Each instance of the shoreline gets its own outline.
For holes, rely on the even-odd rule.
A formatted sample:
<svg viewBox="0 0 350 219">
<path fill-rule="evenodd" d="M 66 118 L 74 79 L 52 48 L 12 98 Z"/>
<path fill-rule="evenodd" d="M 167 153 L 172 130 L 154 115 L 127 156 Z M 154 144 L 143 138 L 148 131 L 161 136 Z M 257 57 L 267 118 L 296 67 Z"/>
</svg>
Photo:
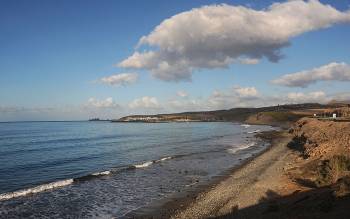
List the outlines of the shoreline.
<svg viewBox="0 0 350 219">
<path fill-rule="evenodd" d="M 184 212 L 193 206 L 210 192 L 214 191 L 224 182 L 231 179 L 239 172 L 246 168 L 250 168 L 249 165 L 263 155 L 268 156 L 269 151 L 282 142 L 289 140 L 289 136 L 285 136 L 287 132 L 283 129 L 278 131 L 267 131 L 256 134 L 255 137 L 260 138 L 264 142 L 270 144 L 263 150 L 255 154 L 251 157 L 246 159 L 240 164 L 225 171 L 221 174 L 212 178 L 210 181 L 201 182 L 196 184 L 195 188 L 189 187 L 180 192 L 177 192 L 160 200 L 155 201 L 147 205 L 134 210 L 122 216 L 122 218 L 188 218 L 189 215 L 178 217 Z M 189 218 L 197 218 L 191 216 Z"/>
<path fill-rule="evenodd" d="M 350 190 L 350 122 L 322 121 L 311 118 L 303 118 L 295 123 L 288 131 L 283 130 L 270 136 L 266 133 L 259 136 L 271 140 L 271 144 L 268 149 L 233 172 L 225 179 L 200 194 L 190 202 L 186 203 L 171 214 L 164 216 L 151 215 L 145 218 L 199 219 L 204 218 L 226 219 L 231 218 L 307 218 L 349 218 Z"/>
</svg>

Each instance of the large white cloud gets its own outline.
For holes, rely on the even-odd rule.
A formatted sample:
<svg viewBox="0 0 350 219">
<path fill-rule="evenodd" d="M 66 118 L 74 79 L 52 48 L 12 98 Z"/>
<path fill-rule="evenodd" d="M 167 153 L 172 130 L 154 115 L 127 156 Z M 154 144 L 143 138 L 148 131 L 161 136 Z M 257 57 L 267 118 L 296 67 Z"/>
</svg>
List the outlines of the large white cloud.
<svg viewBox="0 0 350 219">
<path fill-rule="evenodd" d="M 350 81 L 350 66 L 343 62 L 339 63 L 333 62 L 326 65 L 316 68 L 312 69 L 285 75 L 277 79 L 272 81 L 272 83 L 285 86 L 292 87 L 306 87 L 310 85 L 319 81 Z"/>
<path fill-rule="evenodd" d="M 138 74 L 136 73 L 120 73 L 122 74 L 117 74 L 101 78 L 99 81 L 99 82 L 110 85 L 128 85 L 134 83 L 138 80 Z"/>
<path fill-rule="evenodd" d="M 159 103 L 158 102 L 157 98 L 148 96 L 144 96 L 144 97 L 136 99 L 129 103 L 129 107 L 132 109 L 159 109 L 160 107 Z"/>
<path fill-rule="evenodd" d="M 138 47 L 146 46 L 142 52 L 138 51 L 119 63 L 119 67 L 149 70 L 154 77 L 167 81 L 191 80 L 192 72 L 197 69 L 212 68 L 224 68 L 233 63 L 256 64 L 258 60 L 264 57 L 273 62 L 277 62 L 282 56 L 280 49 L 289 44 L 289 39 L 306 32 L 328 27 L 337 23 L 350 21 L 350 12 L 341 12 L 329 5 L 322 4 L 317 0 L 294 0 L 281 3 L 275 3 L 263 10 L 256 10 L 241 6 L 232 6 L 227 4 L 206 6 L 181 13 L 163 21 L 148 35 L 144 36 L 139 40 Z"/>
</svg>

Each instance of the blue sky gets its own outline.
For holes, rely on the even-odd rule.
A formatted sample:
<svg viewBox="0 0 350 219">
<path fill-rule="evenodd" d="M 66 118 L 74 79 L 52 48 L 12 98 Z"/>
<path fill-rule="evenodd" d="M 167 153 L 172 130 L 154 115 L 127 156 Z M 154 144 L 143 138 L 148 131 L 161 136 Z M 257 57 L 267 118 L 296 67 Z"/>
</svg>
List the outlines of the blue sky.
<svg viewBox="0 0 350 219">
<path fill-rule="evenodd" d="M 309 30 L 288 38 L 289 46 L 281 46 L 280 50 L 283 56 L 277 63 L 271 62 L 264 56 L 254 65 L 242 64 L 234 61 L 227 66 L 215 68 L 194 65 L 194 70 L 177 80 L 163 80 L 164 71 L 160 77 L 151 74 L 153 70 L 147 67 L 137 68 L 121 67 L 116 65 L 132 55 L 135 51 L 154 50 L 153 45 L 147 45 L 139 49 L 134 49 L 141 37 L 149 34 L 166 19 L 182 12 L 187 12 L 194 8 L 210 5 L 226 3 L 230 7 L 240 6 L 256 11 L 266 10 L 274 1 L 156 1 L 32 1 L 0 0 L 0 121 L 17 120 L 51 120 L 84 119 L 95 116 L 103 118 L 113 118 L 133 113 L 154 113 L 206 109 L 232 108 L 238 106 L 257 106 L 288 102 L 301 102 L 311 100 L 307 95 L 313 92 L 325 92 L 316 96 L 320 98 L 320 102 L 335 98 L 350 91 L 349 80 L 319 80 L 305 87 L 274 84 L 271 81 L 289 74 L 321 67 L 333 62 L 345 64 L 345 72 L 350 62 L 350 20 L 335 22 L 328 26 Z M 124 85 L 112 85 L 99 82 L 101 78 L 123 73 L 136 73 L 139 79 L 132 83 Z M 329 4 L 341 13 L 349 10 L 350 1 L 320 1 L 322 5 Z M 293 94 L 299 98 L 287 98 L 288 94 Z M 220 96 L 220 100 L 212 100 L 213 96 Z M 180 91 L 185 94 L 181 97 L 176 94 Z M 283 95 L 287 97 L 275 100 Z M 231 103 L 229 98 L 236 98 Z M 245 28 L 255 28 L 249 25 Z M 248 91 L 248 98 L 244 98 Z M 183 30 L 189 32 L 193 30 Z"/>
</svg>

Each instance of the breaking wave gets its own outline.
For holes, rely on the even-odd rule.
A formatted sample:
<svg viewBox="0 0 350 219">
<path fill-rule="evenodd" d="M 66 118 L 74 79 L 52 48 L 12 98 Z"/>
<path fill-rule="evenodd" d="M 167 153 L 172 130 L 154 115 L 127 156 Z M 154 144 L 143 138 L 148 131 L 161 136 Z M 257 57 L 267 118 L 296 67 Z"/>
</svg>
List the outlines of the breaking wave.
<svg viewBox="0 0 350 219">
<path fill-rule="evenodd" d="M 111 174 L 111 171 L 103 171 L 101 172 L 94 173 L 91 175 L 98 176 L 102 176 Z"/>
<path fill-rule="evenodd" d="M 156 163 L 157 163 L 167 160 L 174 158 L 175 157 L 167 156 L 169 157 L 165 157 L 158 160 L 148 161 L 140 164 L 132 165 L 136 168 L 144 168 Z"/>
<path fill-rule="evenodd" d="M 245 128 L 248 128 L 252 125 L 246 124 L 242 124 L 241 126 Z"/>
<path fill-rule="evenodd" d="M 144 168 L 149 166 L 153 164 L 155 162 L 151 161 L 147 161 L 147 162 L 141 164 L 137 164 L 133 166 L 136 168 Z"/>
<path fill-rule="evenodd" d="M 29 194 L 32 194 L 41 192 L 55 188 L 66 186 L 71 184 L 75 181 L 72 179 L 68 179 L 66 180 L 58 181 L 50 183 L 37 186 L 32 188 L 20 190 L 13 192 L 6 193 L 2 194 L 0 194 L 0 201 L 6 200 L 22 196 L 25 196 Z"/>
<path fill-rule="evenodd" d="M 123 171 L 128 170 L 132 170 L 138 168 L 144 168 L 156 163 L 171 159 L 176 157 L 167 156 L 169 157 L 164 157 L 158 160 L 144 162 L 144 163 L 134 165 L 118 167 L 113 169 L 94 173 L 79 177 L 71 179 L 63 180 L 49 183 L 26 189 L 19 190 L 17 191 L 0 194 L 0 201 L 3 201 L 19 197 L 42 192 L 48 190 L 66 186 L 71 184 L 73 183 L 77 183 L 86 181 L 106 176 Z"/>
<path fill-rule="evenodd" d="M 163 161 L 174 158 L 170 156 L 162 158 L 158 161 Z"/>
</svg>

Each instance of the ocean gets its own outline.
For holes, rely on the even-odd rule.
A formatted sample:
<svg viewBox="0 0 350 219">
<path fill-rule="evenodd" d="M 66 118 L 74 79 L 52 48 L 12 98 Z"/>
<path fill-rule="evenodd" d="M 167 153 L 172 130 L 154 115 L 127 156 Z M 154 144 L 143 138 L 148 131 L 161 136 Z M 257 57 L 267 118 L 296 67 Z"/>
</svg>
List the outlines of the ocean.
<svg viewBox="0 0 350 219">
<path fill-rule="evenodd" d="M 242 125 L 237 123 L 223 122 L 161 123 L 122 123 L 100 122 L 16 122 L 14 123 L 0 123 L 0 218 L 107 218 L 120 217 L 132 211 L 183 190 L 188 187 L 194 187 L 204 182 L 210 182 L 213 178 L 238 165 L 266 148 L 268 144 L 254 137 L 255 133 L 273 129 L 268 126 Z"/>
</svg>

